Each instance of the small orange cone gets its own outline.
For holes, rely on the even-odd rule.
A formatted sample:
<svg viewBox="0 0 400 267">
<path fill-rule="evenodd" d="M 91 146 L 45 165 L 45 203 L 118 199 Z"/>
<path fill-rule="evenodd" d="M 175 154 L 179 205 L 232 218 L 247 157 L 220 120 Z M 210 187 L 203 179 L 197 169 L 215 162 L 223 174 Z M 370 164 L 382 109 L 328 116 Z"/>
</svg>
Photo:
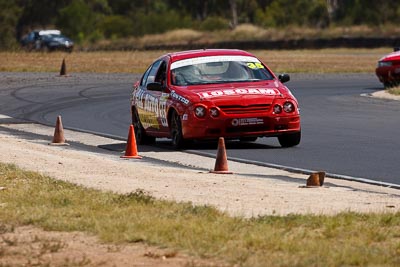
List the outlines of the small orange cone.
<svg viewBox="0 0 400 267">
<path fill-rule="evenodd" d="M 142 157 L 138 155 L 137 147 L 136 144 L 136 140 L 134 132 L 134 128 L 133 125 L 130 125 L 129 133 L 126 147 L 124 156 L 121 156 L 121 158 L 130 158 L 141 159 Z"/>
<path fill-rule="evenodd" d="M 216 160 L 214 170 L 209 172 L 212 172 L 210 173 L 225 174 L 232 174 L 232 172 L 228 171 L 228 167 L 226 151 L 225 147 L 224 138 L 222 137 L 220 137 L 218 143 L 218 148 Z"/>
<path fill-rule="evenodd" d="M 61 68 L 60 71 L 60 76 L 66 76 L 67 74 L 66 68 L 65 57 L 62 62 Z"/>
<path fill-rule="evenodd" d="M 320 171 L 318 172 L 312 173 L 307 180 L 306 186 L 313 187 L 323 186 L 324 180 L 326 173 L 324 171 Z"/>
<path fill-rule="evenodd" d="M 61 116 L 58 116 L 57 119 L 54 134 L 52 141 L 49 145 L 70 145 L 66 143 L 65 144 L 64 132 L 62 123 L 61 118 Z"/>
</svg>

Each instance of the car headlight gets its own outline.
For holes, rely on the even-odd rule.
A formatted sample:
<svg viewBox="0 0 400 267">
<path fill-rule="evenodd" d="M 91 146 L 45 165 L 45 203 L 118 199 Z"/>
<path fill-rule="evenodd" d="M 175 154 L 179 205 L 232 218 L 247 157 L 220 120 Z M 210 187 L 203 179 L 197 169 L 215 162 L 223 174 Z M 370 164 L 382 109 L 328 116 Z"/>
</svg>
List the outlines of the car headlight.
<svg viewBox="0 0 400 267">
<path fill-rule="evenodd" d="M 388 67 L 392 66 L 392 62 L 390 61 L 379 61 L 378 63 L 378 67 Z"/>
<path fill-rule="evenodd" d="M 286 102 L 285 102 L 283 106 L 283 110 L 287 113 L 289 113 L 294 112 L 295 108 L 293 103 L 288 101 Z"/>
<path fill-rule="evenodd" d="M 216 108 L 214 107 L 210 109 L 210 115 L 213 117 L 218 117 L 219 115 L 219 110 Z"/>
<path fill-rule="evenodd" d="M 282 106 L 279 105 L 279 104 L 275 104 L 277 105 L 274 105 L 273 109 L 273 113 L 276 114 L 280 114 L 282 111 Z"/>
<path fill-rule="evenodd" d="M 198 106 L 196 107 L 195 107 L 194 111 L 196 116 L 199 118 L 204 118 L 206 114 L 206 108 L 202 106 Z"/>
</svg>

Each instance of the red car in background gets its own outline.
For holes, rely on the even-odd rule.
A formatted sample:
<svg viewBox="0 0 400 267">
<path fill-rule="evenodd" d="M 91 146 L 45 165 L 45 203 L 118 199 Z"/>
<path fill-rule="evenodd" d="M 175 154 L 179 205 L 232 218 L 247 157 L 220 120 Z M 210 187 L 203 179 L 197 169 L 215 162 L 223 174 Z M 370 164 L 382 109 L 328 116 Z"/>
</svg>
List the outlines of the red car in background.
<svg viewBox="0 0 400 267">
<path fill-rule="evenodd" d="M 175 148 L 182 148 L 189 140 L 208 140 L 223 137 L 227 139 L 237 139 L 244 142 L 254 141 L 259 137 L 277 137 L 282 147 L 291 147 L 299 144 L 301 137 L 300 116 L 298 102 L 287 87 L 283 83 L 290 80 L 289 74 L 282 74 L 277 77 L 268 67 L 252 54 L 241 50 L 209 49 L 170 53 L 160 57 L 151 64 L 138 82 L 134 86 L 131 98 L 132 125 L 134 125 L 136 141 L 139 144 L 153 143 L 157 137 L 164 137 L 172 139 L 172 143 Z"/>
<path fill-rule="evenodd" d="M 387 55 L 386 55 L 379 60 L 378 63 L 376 70 L 376 74 L 380 81 L 381 82 L 383 83 L 385 87 L 389 87 L 396 86 L 400 84 L 400 48 L 395 48 L 393 52 Z"/>
</svg>

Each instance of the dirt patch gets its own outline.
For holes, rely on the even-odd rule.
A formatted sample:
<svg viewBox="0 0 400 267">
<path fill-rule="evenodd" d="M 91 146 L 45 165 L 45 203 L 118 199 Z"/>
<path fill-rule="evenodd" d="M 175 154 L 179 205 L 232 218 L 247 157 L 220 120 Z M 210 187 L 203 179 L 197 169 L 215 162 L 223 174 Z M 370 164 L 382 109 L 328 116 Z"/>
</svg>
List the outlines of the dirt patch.
<svg viewBox="0 0 400 267">
<path fill-rule="evenodd" d="M 5 233 L 0 234 L 0 266 L 117 266 L 121 267 L 128 266 L 149 266 L 162 267 L 166 266 L 170 267 L 191 266 L 224 266 L 221 262 L 209 260 L 202 260 L 191 257 L 175 250 L 153 247 L 142 244 L 123 244 L 119 245 L 111 244 L 103 244 L 95 237 L 78 232 L 67 233 L 63 232 L 53 232 L 45 231 L 29 226 L 6 230 Z M 7 227 L 3 225 L 3 232 Z"/>
</svg>

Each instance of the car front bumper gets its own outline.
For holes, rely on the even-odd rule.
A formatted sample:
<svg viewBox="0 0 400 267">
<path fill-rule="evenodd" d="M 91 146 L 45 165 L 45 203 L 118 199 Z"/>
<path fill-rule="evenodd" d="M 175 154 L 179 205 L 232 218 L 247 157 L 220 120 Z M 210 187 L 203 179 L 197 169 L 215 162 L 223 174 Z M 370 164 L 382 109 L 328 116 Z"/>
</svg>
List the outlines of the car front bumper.
<svg viewBox="0 0 400 267">
<path fill-rule="evenodd" d="M 252 117 L 232 118 L 210 119 L 205 119 L 203 120 L 197 119 L 182 121 L 182 130 L 185 139 L 212 139 L 220 137 L 230 138 L 255 137 L 267 137 L 278 136 L 287 133 L 294 133 L 300 131 L 300 115 L 293 115 L 291 116 L 266 116 Z"/>
</svg>

